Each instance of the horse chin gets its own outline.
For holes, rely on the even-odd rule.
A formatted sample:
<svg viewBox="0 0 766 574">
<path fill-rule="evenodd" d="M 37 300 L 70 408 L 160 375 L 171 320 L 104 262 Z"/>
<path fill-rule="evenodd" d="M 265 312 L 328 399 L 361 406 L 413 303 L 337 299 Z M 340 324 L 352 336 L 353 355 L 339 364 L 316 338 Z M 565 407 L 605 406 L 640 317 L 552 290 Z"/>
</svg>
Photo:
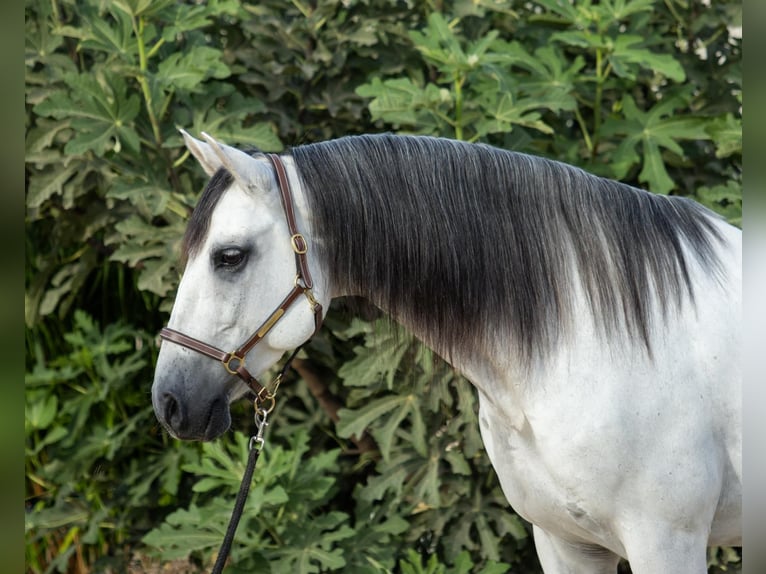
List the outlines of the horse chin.
<svg viewBox="0 0 766 574">
<path fill-rule="evenodd" d="M 231 416 L 228 401 L 216 401 L 212 406 L 209 419 L 205 428 L 203 435 L 197 439 L 191 440 L 211 441 L 217 438 L 226 432 L 231 427 Z"/>
</svg>

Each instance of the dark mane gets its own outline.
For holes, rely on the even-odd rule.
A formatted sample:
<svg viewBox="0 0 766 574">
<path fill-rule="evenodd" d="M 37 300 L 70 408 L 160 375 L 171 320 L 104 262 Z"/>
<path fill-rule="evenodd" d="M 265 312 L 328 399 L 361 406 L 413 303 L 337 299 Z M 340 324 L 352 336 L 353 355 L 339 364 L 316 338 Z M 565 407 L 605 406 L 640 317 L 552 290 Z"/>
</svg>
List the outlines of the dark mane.
<svg viewBox="0 0 766 574">
<path fill-rule="evenodd" d="M 711 212 L 690 200 L 660 196 L 595 176 L 559 162 L 481 145 L 427 137 L 377 135 L 348 137 L 291 149 L 310 208 L 313 230 L 331 277 L 344 292 L 365 297 L 426 334 L 426 342 L 448 356 L 459 350 L 471 350 L 500 333 L 511 335 L 527 360 L 555 344 L 566 331 L 572 315 L 572 283 L 579 280 L 597 321 L 607 334 L 623 326 L 650 347 L 652 304 L 660 304 L 663 316 L 671 306 L 681 305 L 685 296 L 694 297 L 685 248 L 701 263 L 718 272 L 713 242 L 719 238 Z"/>
</svg>

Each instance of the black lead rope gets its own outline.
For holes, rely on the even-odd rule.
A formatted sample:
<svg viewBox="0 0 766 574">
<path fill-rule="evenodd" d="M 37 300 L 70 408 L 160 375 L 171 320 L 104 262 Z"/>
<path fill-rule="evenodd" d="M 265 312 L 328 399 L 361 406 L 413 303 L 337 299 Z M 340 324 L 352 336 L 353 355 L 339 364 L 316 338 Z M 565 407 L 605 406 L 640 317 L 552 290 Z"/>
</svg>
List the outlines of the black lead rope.
<svg viewBox="0 0 766 574">
<path fill-rule="evenodd" d="M 253 445 L 251 440 L 248 459 L 246 467 L 229 524 L 222 544 L 219 551 L 216 562 L 212 570 L 212 574 L 221 574 L 230 551 L 234 536 L 242 514 L 249 491 L 256 464 L 262 447 Z M 264 418 L 264 426 L 267 424 Z"/>
<path fill-rule="evenodd" d="M 235 534 L 242 515 L 252 482 L 253 476 L 257 461 L 265 443 L 264 435 L 266 428 L 269 424 L 267 420 L 269 413 L 274 409 L 274 397 L 283 377 L 291 365 L 293 360 L 301 349 L 302 346 L 294 350 L 277 376 L 275 384 L 267 399 L 272 401 L 267 409 L 263 409 L 256 398 L 254 402 L 257 431 L 256 435 L 250 438 L 248 459 L 232 513 L 224 538 L 211 574 L 221 574 L 231 549 Z"/>
</svg>

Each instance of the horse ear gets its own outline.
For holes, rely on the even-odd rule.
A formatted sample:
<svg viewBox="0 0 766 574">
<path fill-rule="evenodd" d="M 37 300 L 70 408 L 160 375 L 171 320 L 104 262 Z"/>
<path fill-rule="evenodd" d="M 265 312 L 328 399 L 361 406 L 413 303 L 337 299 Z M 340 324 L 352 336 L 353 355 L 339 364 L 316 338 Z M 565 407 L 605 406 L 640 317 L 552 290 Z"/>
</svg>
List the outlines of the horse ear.
<svg viewBox="0 0 766 574">
<path fill-rule="evenodd" d="M 207 144 L 219 161 L 221 165 L 225 168 L 232 174 L 239 184 L 245 188 L 250 188 L 254 186 L 254 182 L 258 181 L 260 173 L 257 168 L 258 164 L 256 160 L 246 153 L 236 148 L 220 143 L 207 133 L 202 132 L 202 136 L 207 140 Z"/>
<path fill-rule="evenodd" d="M 252 188 L 257 187 L 256 182 L 263 179 L 263 174 L 258 169 L 258 162 L 245 152 L 219 142 L 205 132 L 201 132 L 207 143 L 196 139 L 191 136 L 185 130 L 179 129 L 189 150 L 209 176 L 214 175 L 218 169 L 222 167 L 229 171 L 238 183 L 245 188 Z"/>
<path fill-rule="evenodd" d="M 212 176 L 222 165 L 220 160 L 209 145 L 192 137 L 189 133 L 182 129 L 179 129 L 182 135 L 187 148 L 196 159 L 208 176 Z"/>
</svg>

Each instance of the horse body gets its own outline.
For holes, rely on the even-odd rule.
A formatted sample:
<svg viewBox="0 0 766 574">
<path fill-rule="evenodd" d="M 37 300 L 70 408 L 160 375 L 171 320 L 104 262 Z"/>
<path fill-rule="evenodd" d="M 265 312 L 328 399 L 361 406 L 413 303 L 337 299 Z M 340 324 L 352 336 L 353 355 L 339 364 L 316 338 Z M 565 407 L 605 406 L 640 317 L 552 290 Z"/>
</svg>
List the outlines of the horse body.
<svg viewBox="0 0 766 574">
<path fill-rule="evenodd" d="M 721 224 L 726 240 L 720 247 L 726 282 L 717 281 L 702 265 L 692 265 L 693 282 L 700 287 L 697 303 L 687 302 L 671 316 L 655 326 L 651 334 L 652 353 L 638 352 L 626 337 L 607 341 L 596 325 L 582 290 L 573 285 L 577 304 L 573 320 L 579 327 L 564 344 L 530 369 L 520 369 L 513 352 L 499 347 L 479 357 L 457 356 L 451 362 L 478 388 L 480 404 L 479 419 L 483 442 L 511 508 L 535 526 L 535 544 L 546 574 L 562 572 L 615 572 L 619 558 L 629 558 L 633 572 L 706 572 L 705 546 L 741 546 L 741 378 L 739 326 L 741 322 L 741 240 L 739 231 Z"/>
<path fill-rule="evenodd" d="M 514 372 L 512 366 L 500 363 L 491 373 L 466 371 L 480 389 L 480 426 L 485 446 L 512 508 L 535 525 L 535 541 L 546 572 L 614 572 L 617 557 L 629 558 L 634 572 L 705 572 L 705 555 L 699 549 L 707 545 L 737 545 L 741 543 L 741 497 L 740 374 L 737 330 L 739 318 L 734 309 L 699 301 L 695 309 L 688 305 L 654 335 L 653 358 L 624 346 L 605 343 L 596 331 L 588 333 L 586 312 L 576 339 L 529 377 Z M 710 284 L 711 294 L 721 290 L 736 303 L 740 293 Z M 697 333 L 701 336 L 690 342 L 688 333 Z"/>
<path fill-rule="evenodd" d="M 480 432 L 510 506 L 534 525 L 536 547 L 546 574 L 573 572 L 615 572 L 619 556 L 629 560 L 634 573 L 706 571 L 705 546 L 741 544 L 741 401 L 739 355 L 741 233 L 697 207 L 638 195 L 623 205 L 619 198 L 636 190 L 604 188 L 623 211 L 617 216 L 591 214 L 611 208 L 604 202 L 589 211 L 588 198 L 602 193 L 603 181 L 553 164 L 478 152 L 459 144 L 390 138 L 364 151 L 350 146 L 329 172 L 322 171 L 338 149 L 296 150 L 286 159 L 300 224 L 308 228 L 316 297 L 326 309 L 332 297 L 357 294 L 369 298 L 451 362 L 478 388 Z M 206 144 L 187 137 L 187 144 L 209 174 L 221 180 L 221 166 L 234 177 L 217 182 L 222 189 L 201 234 L 188 246 L 189 260 L 169 325 L 193 336 L 235 348 L 276 303 L 295 271 L 270 167 L 263 161 L 211 140 Z M 213 362 L 179 347 L 162 345 L 152 395 L 158 417 L 176 437 L 212 439 L 229 427 L 228 403 L 246 393 L 244 386 Z M 264 372 L 286 350 L 304 342 L 314 330 L 308 305 L 292 308 L 248 360 L 254 373 Z M 545 176 L 492 196 L 486 162 L 507 173 L 505 182 L 542 169 Z M 467 171 L 479 190 L 456 210 L 457 196 L 433 194 Z M 445 179 L 430 165 L 406 172 L 390 153 L 419 162 L 446 149 Z M 561 196 L 534 206 L 522 197 L 542 186 L 559 188 Z M 470 251 L 471 238 L 491 237 L 497 229 L 491 249 Z M 227 248 L 247 253 L 248 264 L 228 265 Z M 436 237 L 444 244 L 441 253 L 427 252 Z M 401 195 L 399 206 L 387 202 L 386 193 Z M 642 222 L 624 221 L 628 242 L 621 239 L 625 214 Z M 443 267 L 455 268 L 454 274 L 434 277 Z M 368 195 L 382 196 L 383 203 L 368 204 Z M 513 214 L 502 203 L 510 192 Z M 431 190 L 418 196 L 415 189 L 431 185 Z M 576 204 L 568 196 L 583 191 Z M 534 220 L 525 231 L 521 221 Z"/>
</svg>

